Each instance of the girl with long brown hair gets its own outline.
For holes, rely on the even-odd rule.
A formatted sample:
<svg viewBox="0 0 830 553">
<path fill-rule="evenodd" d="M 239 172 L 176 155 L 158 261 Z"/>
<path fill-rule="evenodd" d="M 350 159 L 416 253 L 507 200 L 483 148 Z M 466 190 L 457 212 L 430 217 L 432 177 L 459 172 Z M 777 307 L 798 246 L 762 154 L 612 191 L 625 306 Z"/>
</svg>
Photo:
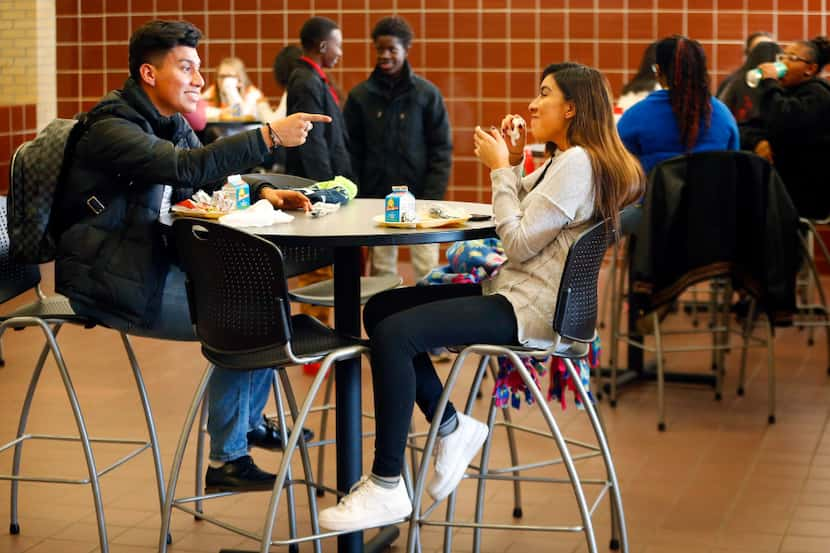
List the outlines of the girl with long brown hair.
<svg viewBox="0 0 830 553">
<path fill-rule="evenodd" d="M 735 150 L 739 148 L 739 135 L 735 119 L 726 107 L 711 94 L 705 53 L 699 42 L 683 36 L 676 35 L 659 40 L 656 49 L 656 64 L 652 67 L 663 90 L 656 91 L 624 113 L 618 124 L 619 133 L 626 147 L 640 159 L 643 169 L 647 172 L 660 161 L 682 154 L 700 151 L 721 150 Z"/>
<path fill-rule="evenodd" d="M 415 403 L 431 421 L 443 389 L 427 352 L 434 348 L 467 343 L 522 344 L 534 347 L 548 347 L 557 342 L 551 327 L 559 283 L 569 247 L 579 234 L 599 218 L 616 219 L 620 208 L 639 199 L 644 179 L 636 160 L 625 150 L 614 128 L 611 101 L 605 81 L 597 70 L 574 64 L 562 64 L 545 70 L 538 95 L 530 104 L 530 127 L 537 142 L 556 142 L 557 152 L 543 167 L 525 177 L 521 177 L 521 158 L 527 129 L 521 127 L 515 144 L 507 140 L 515 115 L 505 116 L 502 129 L 476 129 L 474 137 L 476 155 L 491 171 L 493 209 L 497 230 L 509 259 L 492 280 L 481 284 L 454 284 L 395 289 L 372 297 L 364 311 L 364 324 L 371 341 L 376 427 L 375 454 L 371 472 L 336 506 L 321 511 L 319 519 L 322 526 L 334 530 L 352 530 L 392 523 L 410 514 L 412 506 L 400 476 L 408 429 Z M 487 437 L 487 426 L 447 405 L 441 421 L 434 474 L 426 489 L 435 500 L 443 500 L 456 488 L 467 466 Z"/>
</svg>

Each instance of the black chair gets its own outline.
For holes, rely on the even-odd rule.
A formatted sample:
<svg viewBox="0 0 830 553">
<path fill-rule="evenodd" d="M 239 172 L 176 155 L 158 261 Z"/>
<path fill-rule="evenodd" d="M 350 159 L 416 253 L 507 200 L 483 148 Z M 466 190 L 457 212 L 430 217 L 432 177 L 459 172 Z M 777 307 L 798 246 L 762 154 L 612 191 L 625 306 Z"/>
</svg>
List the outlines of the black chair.
<svg viewBox="0 0 830 553">
<path fill-rule="evenodd" d="M 43 332 L 46 342 L 34 368 L 21 411 L 15 439 L 1 446 L 0 451 L 14 448 L 11 474 L 0 474 L 0 480 L 11 480 L 10 534 L 18 534 L 21 530 L 18 515 L 18 491 L 20 482 L 34 482 L 90 485 L 93 497 L 101 551 L 106 553 L 109 549 L 100 481 L 101 477 L 147 449 L 152 451 L 154 468 L 158 490 L 160 511 L 164 503 L 163 474 L 155 425 L 141 371 L 128 336 L 122 332 L 121 337 L 131 367 L 142 406 L 148 433 L 148 439 L 135 439 L 91 436 L 57 338 L 64 323 L 93 329 L 100 322 L 74 314 L 67 298 L 60 295 L 46 296 L 40 288 L 41 277 L 38 265 L 21 266 L 10 258 L 7 222 L 6 197 L 0 196 L 0 303 L 4 303 L 30 290 L 34 290 L 37 296 L 36 300 L 0 317 L 0 338 L 7 329 L 21 330 L 26 327 L 37 327 Z M 33 400 L 47 357 L 51 353 L 55 361 L 66 392 L 78 431 L 78 436 L 55 435 L 27 432 L 27 424 Z M 64 476 L 24 476 L 20 474 L 23 446 L 27 440 L 71 441 L 80 443 L 85 457 L 88 475 L 82 478 L 71 478 Z M 132 450 L 104 468 L 97 465 L 92 445 L 100 443 L 130 445 Z M 14 156 L 10 167 L 14 172 L 15 160 Z M 0 352 L 0 366 L 5 364 Z M 169 534 L 165 534 L 165 542 L 169 540 Z"/>
<path fill-rule="evenodd" d="M 451 550 L 451 527 L 473 528 L 473 551 L 479 553 L 482 528 L 518 531 L 583 532 L 590 552 L 597 552 L 596 540 L 591 519 L 599 500 L 608 491 L 611 497 L 612 529 L 611 548 L 628 552 L 628 542 L 623 507 L 615 470 L 603 428 L 592 399 L 582 384 L 573 360 L 586 357 L 596 336 L 598 274 L 609 243 L 614 240 L 614 231 L 603 221 L 587 229 L 578 237 L 569 250 L 560 284 L 552 326 L 558 340 L 547 349 L 539 350 L 519 346 L 471 345 L 460 351 L 448 377 L 427 438 L 413 494 L 413 513 L 409 528 L 408 551 L 413 553 L 419 545 L 419 527 L 431 525 L 445 527 L 445 550 Z M 438 425 L 465 360 L 470 354 L 482 356 L 482 360 L 467 399 L 465 413 L 470 414 L 488 364 L 496 378 L 495 356 L 504 356 L 508 358 L 533 396 L 546 426 L 544 430 L 515 425 L 506 419 L 504 423 L 496 423 L 496 400 L 491 400 L 488 418 L 489 435 L 483 447 L 479 466 L 471 466 L 475 474 L 466 476 L 477 480 L 477 496 L 473 521 L 454 521 L 455 491 L 449 496 L 446 520 L 436 522 L 430 518 L 438 503 L 423 509 L 422 499 L 427 472 L 438 431 Z M 482 523 L 485 504 L 485 483 L 488 479 L 528 483 L 571 483 L 581 518 L 580 524 L 564 526 L 531 526 L 514 523 Z M 519 356 L 545 359 L 551 356 L 562 358 L 587 414 L 597 441 L 597 445 L 565 439 L 541 391 Z M 513 453 L 514 443 L 510 443 L 512 466 L 494 469 L 489 466 L 495 424 L 554 440 L 560 455 L 555 459 L 518 466 Z M 602 457 L 606 474 L 604 479 L 584 479 L 579 476 L 574 461 L 595 457 Z M 522 476 L 525 472 L 564 463 L 569 479 Z M 590 506 L 582 489 L 585 484 L 599 486 L 598 500 Z M 523 516 L 519 496 L 515 494 L 513 517 Z M 576 455 L 571 454 L 569 446 L 575 446 L 587 451 Z"/>
<path fill-rule="evenodd" d="M 611 373 L 610 399 L 614 405 L 617 391 L 618 342 L 625 342 L 629 349 L 629 361 L 638 350 L 654 353 L 657 372 L 629 368 L 621 382 L 657 377 L 658 431 L 666 430 L 664 381 L 715 383 L 715 400 L 720 399 L 726 353 L 732 349 L 730 338 L 733 334 L 741 336 L 741 360 L 738 394 L 743 395 L 747 348 L 756 347 L 767 349 L 768 389 L 768 423 L 775 423 L 775 369 L 772 325 L 782 316 L 785 320 L 795 309 L 795 273 L 798 260 L 797 215 L 784 185 L 770 164 L 752 153 L 732 151 L 713 151 L 680 156 L 660 163 L 649 174 L 647 192 L 643 206 L 629 238 L 634 240 L 628 291 L 616 293 L 612 312 Z M 658 309 L 666 307 L 690 286 L 706 280 L 713 280 L 712 327 L 707 329 L 682 329 L 667 331 L 661 328 Z M 713 351 L 712 369 L 696 373 L 669 373 L 665 371 L 664 352 Z M 744 292 L 754 301 L 742 325 L 731 324 L 730 309 L 734 290 Z M 666 335 L 711 334 L 712 344 L 686 343 L 668 346 L 662 343 Z M 648 329 L 633 326 L 637 316 L 650 318 L 654 337 L 653 346 L 642 336 Z M 629 299 L 629 327 L 627 332 L 620 331 L 623 298 Z M 763 326 L 760 336 L 753 331 L 759 321 Z M 623 290 L 624 274 L 620 274 L 618 289 Z M 767 316 L 762 319 L 753 315 L 761 312 Z"/>
<path fill-rule="evenodd" d="M 270 545 L 287 545 L 293 549 L 301 542 L 314 541 L 316 551 L 320 548 L 319 539 L 340 534 L 332 533 L 320 534 L 317 522 L 315 491 L 323 486 L 313 479 L 306 443 L 300 440 L 301 432 L 293 432 L 286 437 L 286 421 L 281 418 L 285 448 L 262 533 L 239 528 L 191 508 L 186 504 L 228 495 L 223 493 L 175 499 L 175 491 L 189 435 L 204 397 L 208 381 L 215 365 L 242 371 L 272 367 L 276 369 L 295 430 L 303 426 L 319 391 L 334 362 L 366 354 L 367 350 L 360 339 L 341 335 L 308 315 L 291 315 L 283 257 L 278 247 L 263 239 L 240 230 L 201 220 L 179 219 L 173 223 L 173 233 L 180 260 L 187 277 L 187 289 L 192 320 L 204 354 L 210 363 L 197 388 L 186 417 L 172 466 L 162 522 L 161 536 L 167 535 L 173 506 L 245 537 L 260 541 L 266 551 Z M 277 508 L 284 487 L 291 503 L 292 486 L 300 484 L 307 488 L 312 527 L 310 536 L 297 537 L 291 509 L 289 509 L 289 538 L 272 541 Z M 284 367 L 321 361 L 321 367 L 299 409 Z M 298 445 L 306 479 L 291 479 L 291 461 Z M 166 541 L 161 537 L 159 552 L 166 552 Z M 278 417 L 284 411 L 278 401 Z"/>
</svg>

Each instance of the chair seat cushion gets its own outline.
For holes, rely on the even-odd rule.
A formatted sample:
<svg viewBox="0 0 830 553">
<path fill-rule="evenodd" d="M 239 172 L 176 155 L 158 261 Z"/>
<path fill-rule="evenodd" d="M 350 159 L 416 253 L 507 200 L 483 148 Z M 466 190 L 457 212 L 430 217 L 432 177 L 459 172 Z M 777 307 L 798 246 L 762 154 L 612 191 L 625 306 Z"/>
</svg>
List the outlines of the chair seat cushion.
<svg viewBox="0 0 830 553">
<path fill-rule="evenodd" d="M 330 307 L 334 305 L 334 299 L 333 280 L 329 279 L 298 288 L 289 290 L 290 299 L 297 302 Z M 380 292 L 398 287 L 403 279 L 398 275 L 383 275 L 381 276 L 369 276 L 360 278 L 360 298 L 361 304 L 365 304 L 370 297 Z"/>
<path fill-rule="evenodd" d="M 3 315 L 0 320 L 4 321 L 10 319 L 20 317 L 34 317 L 49 320 L 58 320 L 86 326 L 89 327 L 95 326 L 96 322 L 86 317 L 76 314 L 72 308 L 68 298 L 59 294 L 55 294 L 25 305 L 9 313 Z"/>
<path fill-rule="evenodd" d="M 365 345 L 365 341 L 340 334 L 311 316 L 300 314 L 291 317 L 293 336 L 291 340 L 292 352 L 295 357 L 306 358 L 307 363 L 317 361 L 335 349 L 357 345 Z M 297 364 L 289 356 L 284 344 L 275 345 L 253 350 L 228 352 L 202 347 L 203 354 L 210 362 L 220 367 L 232 370 L 251 370 Z"/>
</svg>

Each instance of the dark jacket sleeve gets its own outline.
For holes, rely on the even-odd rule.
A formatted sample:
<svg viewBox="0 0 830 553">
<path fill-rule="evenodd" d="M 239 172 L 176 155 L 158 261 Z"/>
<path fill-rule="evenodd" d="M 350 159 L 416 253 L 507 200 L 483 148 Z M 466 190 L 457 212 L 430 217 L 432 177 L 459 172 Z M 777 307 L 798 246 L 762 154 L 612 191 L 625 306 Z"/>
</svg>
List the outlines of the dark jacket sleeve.
<svg viewBox="0 0 830 553">
<path fill-rule="evenodd" d="M 352 171 L 359 187 L 362 175 L 363 167 L 363 160 L 366 155 L 365 137 L 363 121 L 363 107 L 360 103 L 359 96 L 357 91 L 353 91 L 348 97 L 343 110 L 344 120 L 349 139 L 349 149 Z"/>
<path fill-rule="evenodd" d="M 151 185 L 161 183 L 176 187 L 196 188 L 261 163 L 268 150 L 259 130 L 254 130 L 232 136 L 204 147 L 191 149 L 178 148 L 171 142 L 148 133 L 137 124 L 122 118 L 108 118 L 93 124 L 83 138 L 84 156 L 94 167 L 123 176 L 115 182 Z"/>
<path fill-rule="evenodd" d="M 429 104 L 426 111 L 424 124 L 428 161 L 428 169 L 425 179 L 423 195 L 425 199 L 443 199 L 446 191 L 451 166 L 452 146 L 450 127 L 446 109 L 441 94 L 436 88 L 430 96 Z"/>
<path fill-rule="evenodd" d="M 308 135 L 305 143 L 298 148 L 299 155 L 303 168 L 303 175 L 315 181 L 324 181 L 332 179 L 335 175 L 330 162 L 330 155 L 326 138 L 326 124 L 315 124 Z M 323 93 L 328 93 L 322 81 L 309 79 L 292 78 L 289 84 L 287 112 L 289 115 L 297 112 L 316 113 L 326 113 L 324 104 L 321 100 Z"/>
<path fill-rule="evenodd" d="M 768 129 L 777 134 L 783 133 L 800 132 L 804 129 L 814 128 L 816 115 L 823 112 L 825 106 L 830 99 L 830 95 L 820 83 L 810 84 L 803 88 L 805 93 L 786 94 L 775 79 L 763 79 L 759 85 L 762 89 L 760 112 L 763 116 Z"/>
</svg>

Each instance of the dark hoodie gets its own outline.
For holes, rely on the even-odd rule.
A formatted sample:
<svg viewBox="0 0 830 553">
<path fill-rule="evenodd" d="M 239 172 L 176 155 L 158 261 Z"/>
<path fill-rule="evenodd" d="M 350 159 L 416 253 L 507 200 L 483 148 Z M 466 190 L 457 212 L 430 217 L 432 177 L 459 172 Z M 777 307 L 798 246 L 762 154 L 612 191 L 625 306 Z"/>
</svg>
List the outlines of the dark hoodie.
<svg viewBox="0 0 830 553">
<path fill-rule="evenodd" d="M 353 170 L 357 179 L 360 197 L 382 198 L 391 191 L 392 185 L 406 185 L 416 198 L 431 199 L 442 199 L 445 193 L 451 165 L 452 146 L 449 122 L 441 93 L 436 86 L 412 73 L 407 60 L 398 79 L 392 80 L 376 68 L 368 79 L 351 90 L 344 109 L 344 116 L 350 139 L 350 149 Z"/>
<path fill-rule="evenodd" d="M 769 140 L 773 155 L 774 166 L 783 180 L 796 208 L 801 216 L 814 219 L 822 219 L 830 215 L 830 185 L 825 162 L 830 151 L 830 83 L 820 78 L 813 78 L 796 86 L 785 88 L 780 86 L 776 79 L 763 79 L 759 85 L 761 92 L 760 114 L 764 124 L 765 138 Z"/>
<path fill-rule="evenodd" d="M 172 202 L 188 197 L 197 188 L 211 190 L 222 183 L 224 177 L 260 163 L 268 150 L 259 130 L 248 131 L 203 147 L 180 113 L 167 118 L 161 115 L 137 83 L 130 77 L 122 89 L 111 92 L 90 111 L 90 126 L 78 143 L 65 187 L 56 205 L 57 219 L 72 222 L 59 238 L 56 266 L 56 290 L 72 299 L 112 313 L 136 324 L 151 325 L 159 308 L 163 284 L 171 261 L 158 222 L 159 212 L 165 184 L 173 187 Z M 105 205 L 105 210 L 96 216 L 87 206 L 87 199 L 96 195 Z"/>
<path fill-rule="evenodd" d="M 753 48 L 744 64 L 738 71 L 738 76 L 730 82 L 726 88 L 718 97 L 730 110 L 737 121 L 741 140 L 741 149 L 752 151 L 764 135 L 763 122 L 760 111 L 761 89 L 749 87 L 746 83 L 746 73 L 763 63 L 775 61 L 777 54 L 781 52 L 780 46 L 774 42 L 761 42 Z"/>
</svg>

